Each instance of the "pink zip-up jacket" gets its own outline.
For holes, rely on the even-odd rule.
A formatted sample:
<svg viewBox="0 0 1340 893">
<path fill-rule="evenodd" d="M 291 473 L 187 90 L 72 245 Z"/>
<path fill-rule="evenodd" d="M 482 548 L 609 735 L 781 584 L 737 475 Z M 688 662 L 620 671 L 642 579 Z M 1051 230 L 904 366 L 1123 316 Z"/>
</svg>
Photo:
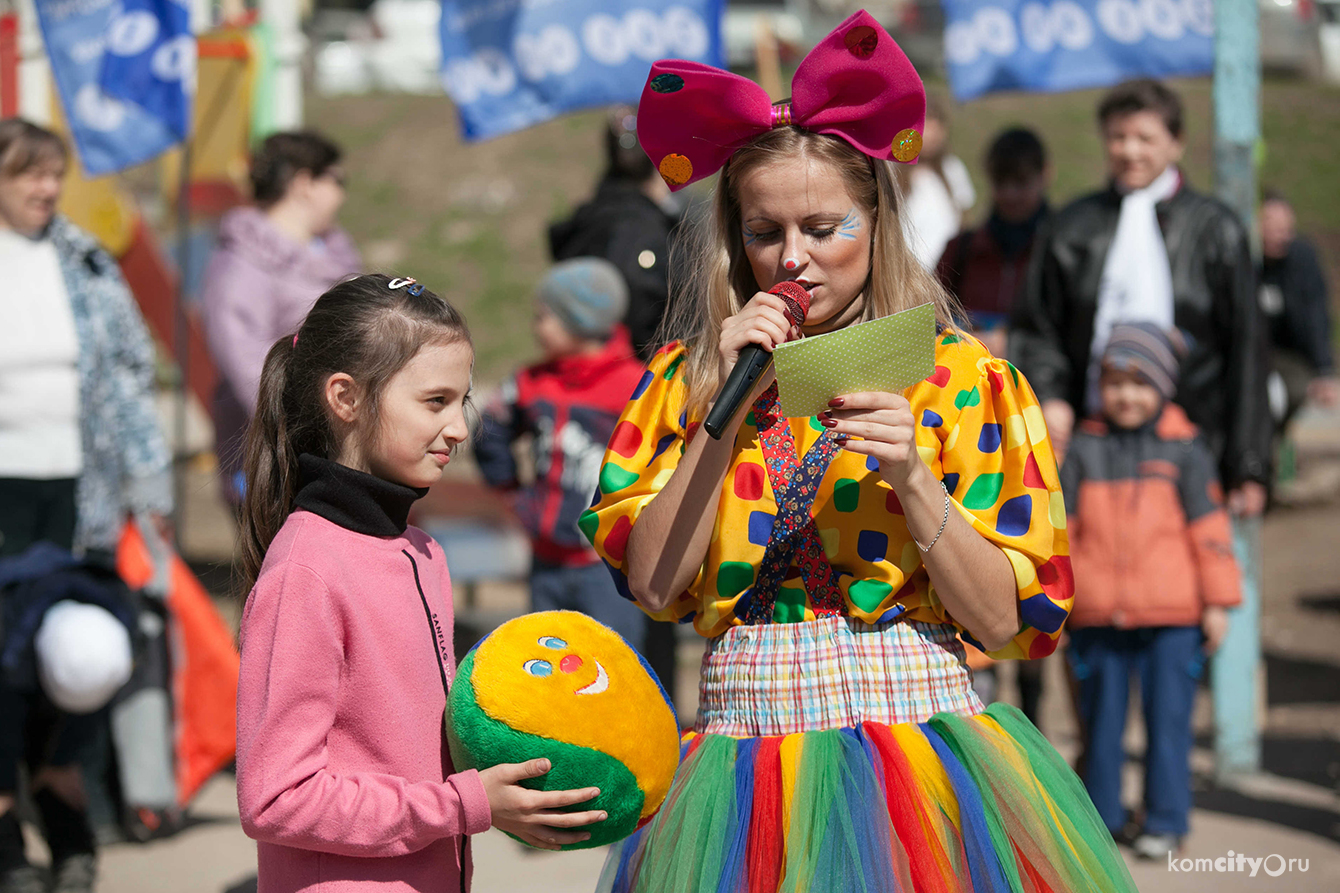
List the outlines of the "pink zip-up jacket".
<svg viewBox="0 0 1340 893">
<path fill-rule="evenodd" d="M 454 773 L 444 738 L 445 681 L 454 677 L 451 588 L 442 549 L 423 531 L 405 524 L 411 502 L 422 493 L 304 454 L 297 506 L 272 542 L 242 618 L 237 751 L 238 802 L 244 831 L 258 841 L 258 893 L 448 891 L 467 890 L 470 867 L 466 836 L 489 829 L 492 813 L 478 772 Z"/>
</svg>

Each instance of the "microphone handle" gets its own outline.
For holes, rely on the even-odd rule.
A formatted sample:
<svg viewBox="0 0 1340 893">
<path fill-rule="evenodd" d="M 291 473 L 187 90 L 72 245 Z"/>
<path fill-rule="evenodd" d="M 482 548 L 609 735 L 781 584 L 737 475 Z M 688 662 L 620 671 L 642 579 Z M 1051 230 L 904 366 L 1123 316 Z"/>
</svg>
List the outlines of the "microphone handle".
<svg viewBox="0 0 1340 893">
<path fill-rule="evenodd" d="M 703 428 L 713 439 L 720 440 L 724 431 L 744 404 L 758 379 L 772 363 L 772 354 L 756 344 L 751 344 L 741 350 L 736 363 L 716 399 L 703 424 Z"/>
</svg>

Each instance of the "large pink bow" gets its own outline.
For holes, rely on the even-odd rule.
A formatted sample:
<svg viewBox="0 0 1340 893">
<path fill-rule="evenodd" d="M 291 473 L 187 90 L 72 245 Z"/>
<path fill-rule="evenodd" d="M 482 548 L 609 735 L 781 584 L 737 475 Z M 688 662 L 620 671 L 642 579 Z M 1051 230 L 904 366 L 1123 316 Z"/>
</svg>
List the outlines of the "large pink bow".
<svg viewBox="0 0 1340 893">
<path fill-rule="evenodd" d="M 793 76 L 791 101 L 774 106 L 763 89 L 748 79 L 714 67 L 685 60 L 662 60 L 653 64 L 639 105 L 637 129 L 641 144 L 672 191 L 719 171 L 734 152 L 759 134 L 776 126 L 795 125 L 818 133 L 838 136 L 870 157 L 909 163 L 920 154 L 925 113 L 925 94 L 922 81 L 901 48 L 864 9 L 847 18 L 806 56 Z"/>
</svg>

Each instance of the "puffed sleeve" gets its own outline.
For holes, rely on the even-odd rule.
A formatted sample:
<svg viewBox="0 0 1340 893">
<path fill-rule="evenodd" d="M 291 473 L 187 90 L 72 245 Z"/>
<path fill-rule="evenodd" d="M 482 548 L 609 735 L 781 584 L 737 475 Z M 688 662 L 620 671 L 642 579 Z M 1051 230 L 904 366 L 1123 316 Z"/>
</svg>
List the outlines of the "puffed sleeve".
<svg viewBox="0 0 1340 893">
<path fill-rule="evenodd" d="M 919 447 L 925 459 L 938 469 L 956 507 L 979 534 L 1000 548 L 1010 561 L 1016 578 L 1022 628 L 1008 645 L 989 654 L 997 659 L 1030 659 L 1044 657 L 1054 650 L 1073 601 L 1073 579 L 1068 552 L 1065 507 L 1054 454 L 1038 400 L 1027 381 L 1010 363 L 992 356 L 972 337 L 947 334 L 941 338 L 935 375 L 919 386 L 912 402 L 918 417 Z M 953 618 L 946 615 L 971 643 L 978 644 Z"/>
<path fill-rule="evenodd" d="M 605 454 L 593 505 L 581 515 L 577 524 L 611 572 L 620 595 L 635 601 L 629 588 L 626 546 L 632 529 L 643 509 L 660 491 L 673 474 L 683 453 L 689 431 L 698 425 L 689 423 L 684 408 L 687 397 L 683 366 L 688 353 L 682 345 L 672 344 L 653 356 L 618 421 Z M 697 599 L 689 593 L 696 589 L 696 583 L 663 610 L 651 615 L 659 620 L 678 621 L 697 611 Z"/>
</svg>

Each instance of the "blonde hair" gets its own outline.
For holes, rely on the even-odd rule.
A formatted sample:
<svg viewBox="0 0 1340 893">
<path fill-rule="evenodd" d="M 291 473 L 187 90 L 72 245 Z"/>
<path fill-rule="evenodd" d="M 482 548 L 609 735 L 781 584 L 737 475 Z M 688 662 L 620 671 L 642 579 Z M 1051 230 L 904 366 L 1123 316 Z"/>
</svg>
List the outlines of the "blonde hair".
<svg viewBox="0 0 1340 893">
<path fill-rule="evenodd" d="M 711 213 L 697 222 L 685 244 L 683 262 L 672 264 L 683 276 L 672 276 L 671 293 L 680 295 L 664 321 L 658 341 L 684 340 L 688 351 L 685 370 L 690 418 L 702 418 L 720 386 L 718 339 L 724 320 L 739 313 L 759 289 L 744 250 L 738 183 L 752 170 L 796 156 L 828 163 L 837 170 L 853 200 L 871 222 L 871 263 L 864 288 L 865 300 L 860 322 L 876 319 L 928 302 L 934 304 L 939 325 L 953 328 L 961 315 L 958 304 L 917 260 L 904 238 L 900 216 L 901 198 L 891 163 L 869 158 L 839 138 L 821 135 L 795 127 L 771 129 L 735 153 L 721 173 L 714 191 Z"/>
</svg>

